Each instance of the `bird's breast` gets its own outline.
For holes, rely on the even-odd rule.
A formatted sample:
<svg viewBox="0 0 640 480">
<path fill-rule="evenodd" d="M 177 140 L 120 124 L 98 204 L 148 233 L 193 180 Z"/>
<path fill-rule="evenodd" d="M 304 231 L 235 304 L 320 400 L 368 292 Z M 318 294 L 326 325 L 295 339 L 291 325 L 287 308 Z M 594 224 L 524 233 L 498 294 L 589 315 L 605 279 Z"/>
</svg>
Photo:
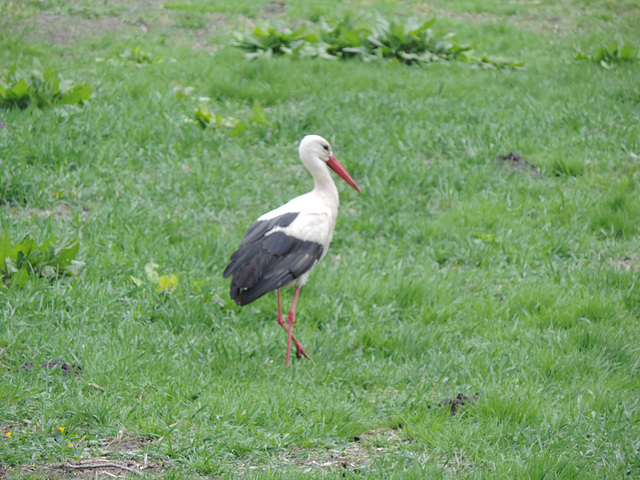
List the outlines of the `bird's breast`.
<svg viewBox="0 0 640 480">
<path fill-rule="evenodd" d="M 326 252 L 332 238 L 336 218 L 326 212 L 318 213 L 310 213 L 300 212 L 294 221 L 286 227 L 275 227 L 267 234 L 270 235 L 276 232 L 281 232 L 288 236 L 294 237 L 300 240 L 321 244 Z"/>
</svg>

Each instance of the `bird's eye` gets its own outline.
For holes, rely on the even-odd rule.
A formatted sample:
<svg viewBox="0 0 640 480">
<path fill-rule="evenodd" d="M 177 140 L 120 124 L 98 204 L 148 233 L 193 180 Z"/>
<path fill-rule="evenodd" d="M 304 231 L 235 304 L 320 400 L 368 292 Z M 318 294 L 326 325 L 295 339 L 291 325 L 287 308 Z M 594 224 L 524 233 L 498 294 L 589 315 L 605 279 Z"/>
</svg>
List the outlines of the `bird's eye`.
<svg viewBox="0 0 640 480">
<path fill-rule="evenodd" d="M 323 147 L 328 153 L 329 150 L 329 146 L 326 144 L 324 144 Z"/>
</svg>

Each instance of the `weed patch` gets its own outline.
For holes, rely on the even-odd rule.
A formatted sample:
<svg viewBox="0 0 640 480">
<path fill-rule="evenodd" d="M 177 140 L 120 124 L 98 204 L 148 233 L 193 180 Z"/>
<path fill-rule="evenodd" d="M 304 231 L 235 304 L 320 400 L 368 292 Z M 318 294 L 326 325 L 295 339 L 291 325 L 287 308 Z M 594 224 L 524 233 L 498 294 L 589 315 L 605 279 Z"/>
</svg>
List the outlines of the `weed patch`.
<svg viewBox="0 0 640 480">
<path fill-rule="evenodd" d="M 270 27 L 265 30 L 257 26 L 250 33 L 236 34 L 233 45 L 246 51 L 247 58 L 256 58 L 261 56 L 284 55 L 330 59 L 349 59 L 358 58 L 366 61 L 391 60 L 410 65 L 414 64 L 423 65 L 439 61 L 453 60 L 493 68 L 510 68 L 515 69 L 523 67 L 523 63 L 504 59 L 494 58 L 484 55 L 478 57 L 473 55 L 473 44 L 459 44 L 452 41 L 453 33 L 437 37 L 430 28 L 436 21 L 435 17 L 420 24 L 414 17 L 403 23 L 391 22 L 379 15 L 373 27 L 356 25 L 351 16 L 329 23 L 323 20 L 316 32 L 308 33 L 305 27 L 292 31 L 288 29 L 280 31 Z"/>
<path fill-rule="evenodd" d="M 239 116 L 224 117 L 209 110 L 208 106 L 204 104 L 195 109 L 193 120 L 197 125 L 204 129 L 214 129 L 223 132 L 231 138 L 235 138 L 248 131 L 250 128 L 261 125 L 267 125 L 268 122 L 263 108 L 257 100 L 253 103 L 252 112 L 243 118 Z"/>
<path fill-rule="evenodd" d="M 23 287 L 30 277 L 44 277 L 53 279 L 65 275 L 78 275 L 85 263 L 75 260 L 79 249 L 79 242 L 75 240 L 56 247 L 57 240 L 53 236 L 39 245 L 29 234 L 16 244 L 12 244 L 7 231 L 2 231 L 0 235 L 0 279 L 3 287 L 14 286 Z"/>
<path fill-rule="evenodd" d="M 106 62 L 112 65 L 120 63 L 135 65 L 140 65 L 157 64 L 162 63 L 165 59 L 161 56 L 155 56 L 150 52 L 143 50 L 139 45 L 137 46 L 123 51 L 114 58 L 105 59 L 103 58 L 98 58 L 95 60 L 99 63 L 104 63 Z"/>
<path fill-rule="evenodd" d="M 34 104 L 39 108 L 50 107 L 56 105 L 74 105 L 81 104 L 90 98 L 93 88 L 88 84 L 77 84 L 69 80 L 65 80 L 54 68 L 48 68 L 42 73 L 36 69 L 27 74 L 15 65 L 3 72 L 0 78 L 0 107 L 10 108 L 15 107 L 22 109 L 26 108 L 29 104 Z"/>
<path fill-rule="evenodd" d="M 131 281 L 138 287 L 151 287 L 155 293 L 164 294 L 172 294 L 178 291 L 179 278 L 176 274 L 162 275 L 158 274 L 157 270 L 160 266 L 155 263 L 147 263 L 144 268 L 147 281 L 145 283 L 142 279 L 132 276 L 130 276 Z"/>
<path fill-rule="evenodd" d="M 598 47 L 595 54 L 586 54 L 579 48 L 575 58 L 578 60 L 585 60 L 595 62 L 601 65 L 603 68 L 610 69 L 623 62 L 637 62 L 640 58 L 638 55 L 638 48 L 630 44 L 625 44 L 621 42 L 610 42 L 609 44 Z"/>
</svg>

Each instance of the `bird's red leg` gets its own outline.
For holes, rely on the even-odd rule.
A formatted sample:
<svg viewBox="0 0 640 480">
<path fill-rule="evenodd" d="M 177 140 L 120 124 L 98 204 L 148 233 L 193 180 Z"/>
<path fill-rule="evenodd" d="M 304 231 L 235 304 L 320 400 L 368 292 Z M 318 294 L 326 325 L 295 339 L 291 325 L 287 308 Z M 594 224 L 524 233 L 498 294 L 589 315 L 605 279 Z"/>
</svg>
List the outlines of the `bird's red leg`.
<svg viewBox="0 0 640 480">
<path fill-rule="evenodd" d="M 290 330 L 285 322 L 282 314 L 281 305 L 280 289 L 276 289 L 277 297 L 278 315 L 277 320 L 279 324 L 288 334 Z M 303 356 L 310 360 L 310 357 L 307 353 L 302 345 L 292 333 L 291 337 L 296 347 L 296 352 L 297 358 L 301 358 Z"/>
<path fill-rule="evenodd" d="M 277 320 L 279 324 L 285 328 L 285 332 L 287 330 L 284 324 L 284 320 L 282 315 L 281 306 L 281 300 L 280 289 L 276 289 L 277 295 Z"/>
<path fill-rule="evenodd" d="M 286 355 L 286 364 L 288 367 L 289 363 L 291 346 L 292 336 L 292 331 L 293 325 L 295 321 L 295 313 L 297 301 L 300 289 L 300 285 L 297 285 L 295 289 L 292 301 L 290 310 L 288 314 L 288 318 L 289 322 L 288 327 L 289 327 L 288 332 L 287 348 Z"/>
</svg>

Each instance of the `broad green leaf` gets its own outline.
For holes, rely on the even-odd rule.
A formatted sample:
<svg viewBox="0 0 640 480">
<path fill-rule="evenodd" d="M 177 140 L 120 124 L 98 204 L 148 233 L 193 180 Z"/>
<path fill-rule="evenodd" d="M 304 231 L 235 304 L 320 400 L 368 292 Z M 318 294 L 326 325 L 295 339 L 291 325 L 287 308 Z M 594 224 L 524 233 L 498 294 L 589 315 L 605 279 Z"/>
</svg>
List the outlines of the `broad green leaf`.
<svg viewBox="0 0 640 480">
<path fill-rule="evenodd" d="M 12 278 L 11 283 L 12 286 L 20 287 L 24 286 L 29 279 L 29 273 L 25 264 Z"/>
<path fill-rule="evenodd" d="M 158 283 L 155 288 L 155 291 L 158 292 L 168 291 L 172 288 L 172 284 L 170 279 L 166 276 L 162 275 L 159 279 Z"/>
<path fill-rule="evenodd" d="M 12 92 L 16 99 L 19 99 L 25 96 L 29 93 L 29 88 L 26 82 L 23 78 L 20 78 L 13 86 L 8 92 Z"/>
<path fill-rule="evenodd" d="M 296 39 L 303 36 L 304 35 L 306 31 L 306 27 L 303 26 L 298 29 L 292 32 L 290 32 L 284 35 L 284 38 L 291 39 Z"/>
<path fill-rule="evenodd" d="M 16 244 L 14 248 L 16 252 L 19 252 L 26 256 L 27 255 L 38 248 L 37 242 L 29 237 L 25 237 L 20 243 Z"/>
<path fill-rule="evenodd" d="M 57 240 L 55 236 L 51 236 L 53 237 L 50 237 L 41 244 L 40 249 L 42 251 L 49 249 L 53 250 L 55 245 L 57 242 Z"/>
<path fill-rule="evenodd" d="M 256 26 L 253 31 L 253 34 L 263 38 L 267 38 L 267 34 L 258 26 Z"/>
<path fill-rule="evenodd" d="M 392 40 L 396 40 L 399 44 L 405 43 L 406 39 L 404 29 L 401 25 L 394 24 L 391 28 L 391 32 L 396 38 Z"/>
<path fill-rule="evenodd" d="M 44 72 L 43 77 L 52 95 L 57 95 L 60 90 L 60 78 L 58 72 L 51 68 L 49 68 Z"/>
<path fill-rule="evenodd" d="M 59 250 L 56 260 L 51 264 L 57 268 L 63 267 L 69 264 L 73 260 L 74 260 L 79 250 L 79 240 L 74 240 L 71 244 Z"/>
<path fill-rule="evenodd" d="M 92 91 L 92 87 L 88 84 L 75 84 L 72 89 L 68 91 L 61 95 L 57 103 L 64 104 L 69 104 L 73 105 L 81 103 L 81 102 L 90 98 Z"/>
<path fill-rule="evenodd" d="M 433 17 L 425 22 L 420 28 L 421 31 L 423 31 L 429 28 L 434 25 L 437 20 L 437 17 Z"/>
<path fill-rule="evenodd" d="M 353 30 L 344 30 L 342 36 L 342 40 L 346 43 L 353 47 L 355 47 L 359 46 L 362 42 L 361 38 L 357 32 Z"/>
<path fill-rule="evenodd" d="M 155 288 L 155 292 L 165 292 L 170 293 L 176 290 L 178 286 L 178 276 L 172 273 L 169 277 L 164 275 L 159 278 L 157 286 Z"/>
<path fill-rule="evenodd" d="M 194 111 L 194 118 L 202 128 L 206 128 L 210 122 L 212 118 L 212 113 L 208 109 L 207 105 L 203 105 Z"/>
<path fill-rule="evenodd" d="M 301 37 L 301 40 L 303 40 L 309 43 L 318 43 L 321 39 L 319 35 L 317 34 L 310 33 L 305 35 Z"/>
</svg>

